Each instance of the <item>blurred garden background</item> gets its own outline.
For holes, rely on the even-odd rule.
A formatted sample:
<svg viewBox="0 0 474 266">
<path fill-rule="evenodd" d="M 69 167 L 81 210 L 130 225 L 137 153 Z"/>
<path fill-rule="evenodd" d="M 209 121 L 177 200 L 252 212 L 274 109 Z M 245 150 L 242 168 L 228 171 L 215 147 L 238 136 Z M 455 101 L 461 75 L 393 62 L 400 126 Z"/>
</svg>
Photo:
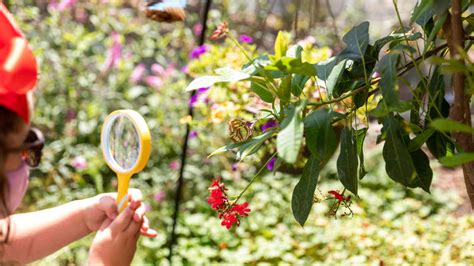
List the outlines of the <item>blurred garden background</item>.
<svg viewBox="0 0 474 266">
<path fill-rule="evenodd" d="M 474 260 L 474 225 L 460 170 L 443 168 L 432 161 L 435 174 L 431 195 L 419 189 L 407 189 L 386 177 L 380 147 L 375 145 L 375 135 L 365 143 L 371 150 L 366 156 L 368 174 L 361 182 L 359 196 L 352 204 L 353 216 L 337 219 L 326 216 L 330 203 L 325 201 L 315 204 L 303 229 L 291 215 L 291 192 L 298 180 L 289 173 L 274 173 L 268 168 L 244 196 L 252 211 L 236 229 L 228 230 L 220 225 L 220 221 L 207 202 L 208 187 L 214 177 L 222 177 L 231 194 L 237 194 L 262 164 L 262 154 L 257 154 L 239 163 L 230 155 L 207 158 L 217 148 L 229 142 L 226 123 L 233 117 L 249 117 L 264 104 L 257 101 L 247 85 L 224 85 L 201 91 L 192 100 L 184 90 L 193 77 L 209 73 L 224 65 L 241 66 L 246 59 L 227 41 L 210 42 L 209 37 L 216 26 L 225 20 L 250 54 L 272 50 L 275 37 L 279 30 L 287 30 L 305 49 L 305 55 L 314 63 L 324 60 L 342 47 L 341 36 L 354 25 L 366 20 L 371 22 L 370 38 L 377 38 L 389 33 L 397 22 L 391 1 L 354 0 L 346 1 L 300 0 L 242 1 L 214 0 L 209 15 L 206 45 L 198 48 L 198 40 L 202 27 L 200 23 L 204 1 L 188 1 L 185 23 L 164 24 L 148 20 L 143 12 L 143 2 L 138 0 L 109 0 L 73 1 L 19 0 L 11 1 L 11 10 L 36 54 L 41 72 L 36 97 L 36 106 L 33 124 L 44 132 L 47 141 L 41 166 L 33 171 L 28 192 L 20 211 L 33 211 L 78 199 L 116 190 L 116 175 L 106 166 L 99 148 L 100 129 L 104 119 L 111 111 L 124 108 L 134 109 L 144 116 L 152 132 L 153 150 L 147 168 L 132 179 L 131 186 L 143 191 L 148 206 L 150 222 L 159 233 L 155 239 L 141 239 L 134 261 L 138 265 L 167 265 L 169 235 L 171 230 L 175 188 L 180 165 L 181 148 L 187 123 L 191 124 L 190 144 L 184 176 L 183 198 L 177 228 L 178 240 L 174 249 L 173 264 L 197 265 L 210 263 L 247 264 L 269 263 L 343 265 L 354 264 L 385 265 L 442 265 L 453 264 L 470 265 Z M 91 237 L 73 244 L 36 263 L 40 265 L 80 265 L 85 263 Z M 336 174 L 336 163 L 333 159 L 321 175 L 318 190 L 322 193 L 332 190 L 343 190 Z M 416 1 L 399 0 L 402 18 L 407 19 Z M 191 119 L 187 114 L 189 104 L 195 107 L 195 116 Z"/>
</svg>

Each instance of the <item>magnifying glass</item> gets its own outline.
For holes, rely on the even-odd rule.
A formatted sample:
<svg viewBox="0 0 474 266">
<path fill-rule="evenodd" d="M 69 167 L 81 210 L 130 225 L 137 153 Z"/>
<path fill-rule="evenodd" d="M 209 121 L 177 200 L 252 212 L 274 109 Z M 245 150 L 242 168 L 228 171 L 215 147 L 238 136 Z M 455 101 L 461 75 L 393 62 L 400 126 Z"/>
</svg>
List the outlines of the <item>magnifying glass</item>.
<svg viewBox="0 0 474 266">
<path fill-rule="evenodd" d="M 117 207 L 119 212 L 122 212 L 128 204 L 128 199 L 126 195 L 128 194 L 129 182 L 133 175 L 143 170 L 149 159 L 151 148 L 151 137 L 149 129 L 143 117 L 138 112 L 131 110 L 117 110 L 108 115 L 104 121 L 101 133 L 101 146 L 104 158 L 109 167 L 117 174 L 118 182 L 118 186 Z"/>
</svg>

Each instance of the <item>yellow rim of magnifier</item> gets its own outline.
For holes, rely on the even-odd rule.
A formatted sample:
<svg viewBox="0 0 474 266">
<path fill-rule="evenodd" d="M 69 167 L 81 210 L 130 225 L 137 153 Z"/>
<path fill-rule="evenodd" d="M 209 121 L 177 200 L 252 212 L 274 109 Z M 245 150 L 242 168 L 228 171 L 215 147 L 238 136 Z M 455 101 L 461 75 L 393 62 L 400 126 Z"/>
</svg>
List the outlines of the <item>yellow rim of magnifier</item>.
<svg viewBox="0 0 474 266">
<path fill-rule="evenodd" d="M 101 146 L 104 158 L 109 167 L 117 174 L 118 180 L 118 184 L 117 207 L 120 213 L 122 212 L 128 204 L 126 195 L 128 195 L 129 181 L 133 174 L 140 172 L 147 165 L 151 151 L 151 137 L 149 129 L 143 117 L 137 112 L 133 110 L 117 110 L 109 114 L 105 120 L 101 132 Z M 105 144 L 107 140 L 105 140 L 107 128 L 111 126 L 112 119 L 116 119 L 122 116 L 128 117 L 133 124 L 139 136 L 139 145 L 140 149 L 137 161 L 134 166 L 126 171 L 122 171 L 116 168 L 115 162 L 110 162 L 107 158 Z"/>
</svg>

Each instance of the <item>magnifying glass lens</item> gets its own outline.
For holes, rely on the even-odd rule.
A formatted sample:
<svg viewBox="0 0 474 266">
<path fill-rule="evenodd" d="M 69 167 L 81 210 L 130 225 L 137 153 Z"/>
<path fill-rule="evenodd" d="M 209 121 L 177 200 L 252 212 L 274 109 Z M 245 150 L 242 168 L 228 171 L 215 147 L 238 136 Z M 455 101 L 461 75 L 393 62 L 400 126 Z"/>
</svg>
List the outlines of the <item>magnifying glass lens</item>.
<svg viewBox="0 0 474 266">
<path fill-rule="evenodd" d="M 139 135 L 134 125 L 127 116 L 119 116 L 114 120 L 112 125 L 110 129 L 110 133 L 108 137 L 108 145 L 110 154 L 113 159 L 119 167 L 126 171 L 130 170 L 136 163 L 138 159 L 140 148 L 140 140 Z"/>
</svg>

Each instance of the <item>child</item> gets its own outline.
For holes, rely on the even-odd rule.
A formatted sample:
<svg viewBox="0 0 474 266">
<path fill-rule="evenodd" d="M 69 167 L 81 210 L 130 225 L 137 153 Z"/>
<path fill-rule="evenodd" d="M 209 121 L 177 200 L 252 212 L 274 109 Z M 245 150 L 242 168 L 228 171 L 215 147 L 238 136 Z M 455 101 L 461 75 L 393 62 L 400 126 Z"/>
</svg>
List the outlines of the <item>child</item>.
<svg viewBox="0 0 474 266">
<path fill-rule="evenodd" d="M 32 91 L 37 79 L 37 67 L 35 59 L 27 43 L 6 7 L 0 1 L 0 192 L 0 264 L 10 262 L 25 264 L 46 256 L 94 231 L 98 231 L 90 247 L 89 264 L 98 265 L 128 265 L 133 258 L 136 248 L 136 243 L 140 234 L 149 237 L 155 237 L 157 232 L 149 228 L 140 190 L 129 190 L 129 206 L 121 213 L 117 215 L 116 193 L 107 193 L 90 198 L 71 202 L 58 207 L 30 213 L 14 214 L 26 191 L 28 183 L 29 167 L 37 166 L 40 162 L 44 140 L 40 131 L 30 127 L 29 121 L 33 103 Z"/>
</svg>

